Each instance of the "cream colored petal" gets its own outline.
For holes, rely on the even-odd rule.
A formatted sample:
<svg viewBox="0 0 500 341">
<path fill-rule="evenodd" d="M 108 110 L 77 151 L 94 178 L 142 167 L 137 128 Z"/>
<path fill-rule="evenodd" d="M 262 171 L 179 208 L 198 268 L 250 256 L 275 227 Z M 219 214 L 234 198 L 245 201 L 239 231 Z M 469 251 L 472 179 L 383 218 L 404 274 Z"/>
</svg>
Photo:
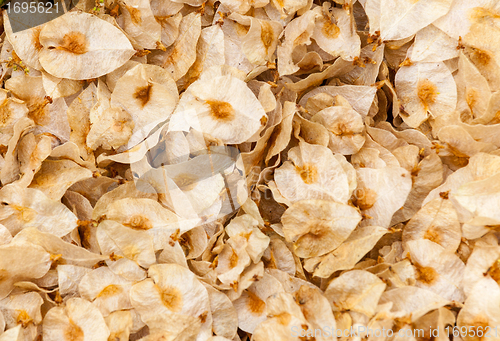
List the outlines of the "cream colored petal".
<svg viewBox="0 0 500 341">
<path fill-rule="evenodd" d="M 73 244 L 64 241 L 60 238 L 50 233 L 44 232 L 34 228 L 25 228 L 14 237 L 13 242 L 21 244 L 26 243 L 30 243 L 41 246 L 44 249 L 51 254 L 52 259 L 55 261 L 59 259 L 64 260 L 65 264 L 69 264 L 89 267 L 107 258 L 108 257 L 90 252 L 83 248 Z"/>
<path fill-rule="evenodd" d="M 382 236 L 387 233 L 387 230 L 381 227 L 373 226 L 365 226 L 355 230 L 353 232 L 346 241 L 342 243 L 339 247 L 330 253 L 318 259 L 312 258 L 310 259 L 311 263 L 314 267 L 308 267 L 308 259 L 304 263 L 304 268 L 310 273 L 314 272 L 314 276 L 322 278 L 327 278 L 335 272 L 339 270 L 347 270 L 353 268 L 357 262 L 361 260 L 375 245 Z"/>
<path fill-rule="evenodd" d="M 0 222 L 8 228 L 11 234 L 15 235 L 24 228 L 31 227 L 36 227 L 42 231 L 51 233 L 57 236 L 62 237 L 77 227 L 77 218 L 68 208 L 61 203 L 50 199 L 40 190 L 28 188 L 23 189 L 13 185 L 8 186 L 4 186 L 0 192 L 0 200 L 5 203 L 0 209 Z"/>
<path fill-rule="evenodd" d="M 451 37 L 432 24 L 417 32 L 415 36 L 415 41 L 412 48 L 411 53 L 408 57 L 412 62 L 439 62 L 457 57 L 458 57 L 457 40 Z"/>
<path fill-rule="evenodd" d="M 62 264 L 57 266 L 58 279 L 58 283 L 59 293 L 63 296 L 69 295 L 70 296 L 76 296 L 78 293 L 78 286 L 81 279 L 88 273 L 92 271 L 92 269 L 80 266 Z"/>
<path fill-rule="evenodd" d="M 422 207 L 405 226 L 402 237 L 403 242 L 414 240 L 426 239 L 434 242 L 440 245 L 446 249 L 453 252 L 456 251 L 460 243 L 461 235 L 460 225 L 458 221 L 458 217 L 452 203 L 448 200 L 440 198 L 436 198 Z"/>
<path fill-rule="evenodd" d="M 296 255 L 303 258 L 308 257 L 320 256 L 336 248 L 344 241 L 345 241 L 361 220 L 361 216 L 352 206 L 340 204 L 332 201 L 316 200 L 303 200 L 296 203 L 289 208 L 284 214 L 282 218 L 283 228 L 287 241 L 293 242 L 295 249 L 294 251 Z"/>
<path fill-rule="evenodd" d="M 116 311 L 105 317 L 106 323 L 110 331 L 110 335 L 108 339 L 116 341 L 125 341 L 129 340 L 130 333 L 133 326 L 133 322 L 132 313 L 127 310 L 123 311 Z"/>
<path fill-rule="evenodd" d="M 397 73 L 395 82 L 397 93 L 401 101 L 405 111 L 410 116 L 402 115 L 403 120 L 412 127 L 417 127 L 427 119 L 427 113 L 429 113 L 434 117 L 438 117 L 456 109 L 457 91 L 455 82 L 449 70 L 444 63 L 417 63 L 410 66 L 404 66 L 399 69 Z"/>
<path fill-rule="evenodd" d="M 411 321 L 415 321 L 430 311 L 446 305 L 450 302 L 449 301 L 436 294 L 431 291 L 412 286 L 407 286 L 387 291 L 381 297 L 379 304 L 383 304 L 389 302 L 393 303 L 391 310 L 397 317 L 409 317 Z"/>
<path fill-rule="evenodd" d="M 50 254 L 46 252 L 41 248 L 30 243 L 20 243 L 16 244 L 12 243 L 10 244 L 0 246 L 0 265 L 1 273 L 0 286 L 0 297 L 4 298 L 12 291 L 14 283 L 20 281 L 40 278 L 46 274 L 51 265 Z M 23 259 L 23 261 L 19 263 L 19 259 Z"/>
<path fill-rule="evenodd" d="M 184 76 L 196 59 L 196 50 L 197 42 L 201 33 L 201 17 L 199 13 L 191 13 L 181 19 L 179 30 L 179 35 L 173 44 L 164 52 L 158 52 L 157 54 L 153 54 L 150 60 L 151 63 L 162 66 L 171 74 L 172 78 L 176 81 Z"/>
<path fill-rule="evenodd" d="M 44 317 L 43 326 L 43 339 L 49 341 L 62 341 L 81 340 L 85 341 L 89 340 L 102 341 L 107 341 L 110 333 L 102 315 L 99 310 L 86 300 L 79 298 L 72 298 L 67 301 L 65 306 L 51 308 Z"/>
<path fill-rule="evenodd" d="M 126 257 L 136 262 L 141 266 L 146 268 L 155 263 L 156 259 L 153 249 L 153 243 L 151 237 L 143 231 L 136 231 L 111 220 L 106 220 L 100 223 L 96 233 L 102 255 L 108 255 L 113 254 Z"/>
<path fill-rule="evenodd" d="M 99 77 L 112 71 L 124 64 L 135 52 L 125 35 L 115 27 L 93 15 L 86 13 L 71 12 L 60 17 L 45 25 L 40 33 L 40 42 L 43 47 L 40 53 L 40 63 L 45 70 L 52 75 L 60 78 L 79 79 L 86 79 Z"/>
<path fill-rule="evenodd" d="M 153 49 L 157 48 L 157 44 L 160 40 L 161 30 L 161 26 L 155 19 L 149 1 L 141 0 L 125 0 L 121 7 L 123 15 L 123 20 L 124 24 L 122 27 L 127 34 L 135 40 L 135 42 L 145 49 Z"/>
<path fill-rule="evenodd" d="M 380 35 L 383 40 L 396 40 L 409 37 L 432 22 L 446 14 L 450 8 L 453 0 L 444 0 L 446 1 L 435 0 L 420 2 L 408 1 L 398 2 L 394 0 L 380 0 Z"/>
<path fill-rule="evenodd" d="M 360 270 L 353 270 L 345 273 L 334 279 L 328 286 L 324 294 L 330 302 L 334 311 L 340 311 L 347 310 L 356 311 L 371 316 L 375 313 L 375 309 L 387 285 L 376 276 L 366 271 Z"/>
</svg>

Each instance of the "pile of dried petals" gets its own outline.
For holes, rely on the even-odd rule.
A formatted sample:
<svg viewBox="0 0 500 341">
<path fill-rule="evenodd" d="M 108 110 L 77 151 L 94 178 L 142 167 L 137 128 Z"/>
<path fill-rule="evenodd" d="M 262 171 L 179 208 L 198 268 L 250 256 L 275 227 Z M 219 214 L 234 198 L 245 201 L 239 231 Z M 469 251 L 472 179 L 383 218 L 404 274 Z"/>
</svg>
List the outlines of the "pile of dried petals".
<svg viewBox="0 0 500 341">
<path fill-rule="evenodd" d="M 500 340 L 495 329 L 500 323 L 500 2 L 493 0 L 164 0 L 82 0 L 70 12 L 44 25 L 14 33 L 4 11 L 1 41 L 0 146 L 0 341 L 57 341 L 194 340 L 198 341 L 349 340 L 353 337 L 326 332 L 354 328 L 389 330 L 376 341 L 398 341 L 397 331 L 424 329 L 424 335 L 409 340 L 447 340 L 446 327 L 461 331 L 455 340 L 476 341 L 491 328 L 490 340 Z M 354 340 L 375 340 L 374 336 L 363 332 Z M 431 334 L 440 327 L 440 337 Z"/>
</svg>

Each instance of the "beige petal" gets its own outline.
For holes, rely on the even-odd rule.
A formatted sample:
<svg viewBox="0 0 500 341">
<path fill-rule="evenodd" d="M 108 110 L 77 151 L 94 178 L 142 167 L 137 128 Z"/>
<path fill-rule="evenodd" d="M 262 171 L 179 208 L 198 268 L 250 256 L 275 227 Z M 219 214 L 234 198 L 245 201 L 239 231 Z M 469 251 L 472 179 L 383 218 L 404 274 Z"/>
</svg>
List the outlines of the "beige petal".
<svg viewBox="0 0 500 341">
<path fill-rule="evenodd" d="M 45 70 L 52 75 L 60 78 L 79 79 L 97 78 L 114 70 L 124 64 L 135 52 L 125 35 L 115 27 L 93 15 L 86 13 L 71 12 L 60 17 L 45 25 L 40 33 L 40 42 L 43 47 L 40 53 L 40 63 Z"/>
</svg>

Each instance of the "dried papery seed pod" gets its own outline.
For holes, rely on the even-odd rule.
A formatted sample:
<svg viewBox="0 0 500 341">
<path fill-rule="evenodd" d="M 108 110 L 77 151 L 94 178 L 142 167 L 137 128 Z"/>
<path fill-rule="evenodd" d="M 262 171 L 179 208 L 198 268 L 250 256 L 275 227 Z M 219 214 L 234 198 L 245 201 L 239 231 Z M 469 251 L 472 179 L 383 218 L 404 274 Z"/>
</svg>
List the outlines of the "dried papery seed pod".
<svg viewBox="0 0 500 341">
<path fill-rule="evenodd" d="M 171 131 L 179 130 L 188 131 L 190 127 L 218 139 L 227 144 L 238 144 L 246 141 L 265 126 L 267 117 L 259 101 L 243 81 L 229 75 L 225 75 L 208 79 L 204 77 L 195 82 L 184 92 L 172 117 L 169 129 Z"/>
<path fill-rule="evenodd" d="M 43 300 L 39 293 L 33 292 L 27 292 L 29 293 L 11 295 L 8 297 L 0 301 L 0 310 L 2 311 L 5 321 L 7 329 L 14 328 L 18 325 L 22 327 L 21 332 L 23 339 L 36 338 L 38 326 L 42 323 L 42 316 L 40 308 L 44 301 Z"/>
<path fill-rule="evenodd" d="M 280 167 L 275 172 L 274 178 L 280 194 L 292 203 L 300 200 L 313 199 L 318 199 L 333 200 L 340 203 L 346 203 L 350 195 L 347 175 L 339 161 L 331 154 L 330 150 L 325 147 L 301 142 L 298 147 L 294 147 L 288 151 L 288 158 L 292 161 L 287 161 Z"/>
<path fill-rule="evenodd" d="M 184 315 L 190 316 L 198 320 L 201 324 L 202 330 L 207 326 L 211 326 L 212 318 L 202 318 L 203 316 L 207 317 L 210 312 L 210 306 L 209 297 L 206 290 L 191 271 L 177 264 L 162 264 L 151 266 L 148 272 L 150 278 L 136 284 L 131 288 L 130 295 L 132 304 L 146 324 L 154 323 L 155 316 L 159 316 L 164 315 L 173 318 Z"/>
<path fill-rule="evenodd" d="M 153 242 L 151 236 L 143 231 L 137 231 L 127 227 L 117 222 L 110 220 L 105 220 L 98 225 L 96 235 L 102 255 L 113 255 L 126 257 L 134 261 L 139 265 L 145 268 L 147 268 L 156 262 L 153 246 Z"/>
<path fill-rule="evenodd" d="M 129 292 L 134 282 L 129 281 L 122 277 L 115 274 L 107 267 L 100 267 L 88 273 L 81 278 L 78 288 L 81 297 L 92 302 L 94 306 L 98 308 L 104 317 L 115 311 L 123 310 L 132 308 L 130 301 Z"/>
<path fill-rule="evenodd" d="M 106 214 L 107 219 L 116 221 L 128 227 L 140 231 L 144 231 L 152 237 L 155 251 L 162 249 L 163 245 L 169 242 L 171 234 L 177 233 L 183 233 L 196 226 L 199 220 L 189 220 L 181 218 L 171 211 L 163 207 L 156 201 L 144 198 L 127 198 L 115 201 L 107 207 Z"/>
<path fill-rule="evenodd" d="M 460 311 L 457 317 L 457 328 L 466 327 L 476 333 L 481 330 L 489 330 L 499 324 L 500 310 L 497 303 L 500 301 L 500 291 L 497 283 L 489 278 L 484 278 L 475 285 L 473 290 L 465 302 L 464 306 Z M 478 337 L 471 337 L 472 333 L 468 335 L 464 335 L 464 340 L 470 341 L 475 339 Z M 494 335 L 494 339 L 498 339 L 498 337 Z"/>
<path fill-rule="evenodd" d="M 126 0 L 121 3 L 122 15 L 124 24 L 122 27 L 127 34 L 134 39 L 136 43 L 144 49 L 156 49 L 160 40 L 161 30 L 161 26 L 155 19 L 149 1 L 141 0 Z"/>
<path fill-rule="evenodd" d="M 183 17 L 179 25 L 179 35 L 172 45 L 165 51 L 158 51 L 151 54 L 148 58 L 149 63 L 161 66 L 167 70 L 175 81 L 179 80 L 185 75 L 196 59 L 196 52 L 197 42 L 201 33 L 201 15 L 198 13 L 191 13 L 184 17 Z"/>
<path fill-rule="evenodd" d="M 96 307 L 86 300 L 79 298 L 71 298 L 66 301 L 64 306 L 60 306 L 54 307 L 48 311 L 43 320 L 43 339 L 50 341 L 57 341 L 83 340 L 90 339 L 98 341 L 106 341 L 110 333 L 102 315 Z"/>
<path fill-rule="evenodd" d="M 0 207 L 1 217 L 0 222 L 7 227 L 12 234 L 15 235 L 24 228 L 35 227 L 43 231 L 51 233 L 59 237 L 63 236 L 70 232 L 77 227 L 77 218 L 68 208 L 61 203 L 50 199 L 40 190 L 28 188 L 21 188 L 15 185 L 9 185 L 2 188 L 0 192 L 0 199 L 4 204 Z"/>
<path fill-rule="evenodd" d="M 152 65 L 141 64 L 134 67 L 128 71 L 117 81 L 112 94 L 110 103 L 112 107 L 120 107 L 129 113 L 134 124 L 132 132 L 133 136 L 128 142 L 127 146 L 131 148 L 148 136 L 151 131 L 161 122 L 167 120 L 177 104 L 178 96 L 177 88 L 174 81 L 168 72 L 160 67 Z"/>
<path fill-rule="evenodd" d="M 350 236 L 337 248 L 333 251 L 323 256 L 307 259 L 304 263 L 305 270 L 320 278 L 327 278 L 335 272 L 339 270 L 347 270 L 353 268 L 376 244 L 381 237 L 388 232 L 386 229 L 376 226 L 365 226 L 354 230 Z"/>
<path fill-rule="evenodd" d="M 295 203 L 285 212 L 282 218 L 283 225 L 283 229 L 287 241 L 294 243 L 294 253 L 301 258 L 320 256 L 336 248 L 344 241 L 345 241 L 361 220 L 361 216 L 357 210 L 351 206 L 332 201 L 320 200 L 303 200 Z"/>
<path fill-rule="evenodd" d="M 266 300 L 270 297 L 285 291 L 284 290 L 279 281 L 272 276 L 265 273 L 263 277 L 253 284 L 246 290 L 242 294 L 239 298 L 234 301 L 233 304 L 238 315 L 239 329 L 251 333 L 253 333 L 255 329 L 261 322 L 265 321 L 269 313 L 266 308 Z"/>
<path fill-rule="evenodd" d="M 10 98 L 7 98 L 7 91 L 4 90 L 0 92 L 0 102 L 1 100 L 0 109 L 0 145 L 8 146 L 9 140 L 14 136 L 14 129 L 15 123 L 19 121 L 22 118 L 26 118 L 29 111 L 24 103 L 21 101 Z"/>
<path fill-rule="evenodd" d="M 351 20 L 348 11 L 340 8 L 329 9 L 328 3 L 324 3 L 321 11 L 318 10 L 318 14 L 312 38 L 316 41 L 319 47 L 329 54 L 335 57 L 339 56 L 343 59 L 351 61 L 360 56 L 361 48 L 361 41 L 355 30 L 352 29 Z"/>
<path fill-rule="evenodd" d="M 405 111 L 408 115 L 402 115 L 403 120 L 411 127 L 417 127 L 425 121 L 430 113 L 432 117 L 438 117 L 447 113 L 455 109 L 457 98 L 457 91 L 455 82 L 449 70 L 444 63 L 417 63 L 410 66 L 404 66 L 399 69 L 396 75 L 395 83 L 397 92 Z"/>
<path fill-rule="evenodd" d="M 26 242 L 19 242 L 0 246 L 0 298 L 6 298 L 14 288 L 14 283 L 21 281 L 39 278 L 43 277 L 47 273 L 50 268 L 51 264 L 50 254 L 46 252 L 39 246 Z M 17 260 L 22 257 L 25 260 L 20 264 Z"/>
<path fill-rule="evenodd" d="M 339 153 L 345 155 L 356 154 L 365 142 L 365 137 L 363 136 L 364 128 L 362 117 L 350 107 L 338 106 L 333 106 L 322 110 L 312 117 L 311 121 L 320 123 L 328 129 L 330 138 L 328 146 L 334 153 Z"/>
<path fill-rule="evenodd" d="M 402 239 L 404 243 L 413 240 L 427 239 L 440 245 L 447 250 L 454 252 L 459 247 L 461 236 L 460 226 L 457 215 L 452 203 L 448 200 L 440 198 L 436 198 L 425 205 L 420 209 L 406 225 L 403 231 Z"/>
<path fill-rule="evenodd" d="M 106 323 L 110 331 L 110 336 L 108 337 L 117 341 L 124 341 L 129 340 L 131 330 L 133 327 L 133 319 L 131 311 L 127 310 L 123 311 L 116 311 L 105 317 Z"/>
<path fill-rule="evenodd" d="M 448 251 L 439 245 L 429 240 L 423 239 L 408 241 L 406 244 L 406 250 L 408 250 L 411 260 L 415 268 L 416 286 L 424 288 L 434 292 L 446 299 L 459 302 L 463 302 L 465 298 L 463 291 L 460 287 L 464 275 L 465 265 L 452 251 Z"/>
<path fill-rule="evenodd" d="M 40 63 L 45 70 L 52 75 L 61 78 L 78 79 L 86 79 L 95 78 L 106 74 L 116 69 L 125 63 L 135 52 L 126 36 L 114 26 L 88 13 L 70 12 L 44 25 L 40 33 L 40 44 L 44 47 L 40 52 Z"/>
</svg>

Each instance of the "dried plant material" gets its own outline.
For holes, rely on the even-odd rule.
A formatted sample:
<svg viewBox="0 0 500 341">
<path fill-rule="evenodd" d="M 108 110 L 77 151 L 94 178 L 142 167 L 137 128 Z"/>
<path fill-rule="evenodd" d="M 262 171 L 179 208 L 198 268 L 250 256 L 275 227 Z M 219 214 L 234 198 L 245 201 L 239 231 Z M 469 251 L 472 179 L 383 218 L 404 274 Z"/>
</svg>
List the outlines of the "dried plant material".
<svg viewBox="0 0 500 341">
<path fill-rule="evenodd" d="M 365 142 L 365 138 L 363 134 L 364 128 L 362 117 L 349 106 L 340 106 L 331 106 L 320 111 L 312 117 L 312 121 L 320 123 L 328 129 L 330 140 L 328 146 L 334 153 L 339 153 L 345 155 L 350 155 L 358 152 Z"/>
<path fill-rule="evenodd" d="M 444 15 L 449 11 L 452 1 L 448 0 L 442 1 L 434 0 L 422 2 L 413 2 L 411 1 L 400 3 L 394 0 L 380 0 L 377 14 L 380 25 L 380 35 L 383 40 L 397 40 L 409 37 L 416 33 L 421 29 L 425 27 Z M 368 12 L 368 16 L 371 22 L 372 18 Z M 375 1 L 369 1 L 374 3 L 375 7 Z"/>
<path fill-rule="evenodd" d="M 129 36 L 133 38 L 135 42 L 145 49 L 153 49 L 157 47 L 157 43 L 160 42 L 161 26 L 156 20 L 151 9 L 149 1 L 139 0 L 126 0 L 121 6 L 124 22 L 123 29 Z"/>
<path fill-rule="evenodd" d="M 178 217 L 176 214 L 160 205 L 158 202 L 145 198 L 127 198 L 115 201 L 107 207 L 106 214 L 107 219 L 114 220 L 131 229 L 138 231 L 144 231 L 152 237 L 155 251 L 161 249 L 163 245 L 169 242 L 170 236 L 176 233 L 183 233 L 196 226 L 197 221 L 187 221 Z"/>
<path fill-rule="evenodd" d="M 335 272 L 339 270 L 347 270 L 353 268 L 376 244 L 381 237 L 388 232 L 386 229 L 376 226 L 365 226 L 354 230 L 350 236 L 337 248 L 333 251 L 321 257 L 311 258 L 304 262 L 304 266 L 305 270 L 311 273 L 316 277 L 327 278 Z"/>
<path fill-rule="evenodd" d="M 429 113 L 435 118 L 445 114 L 455 109 L 457 98 L 457 91 L 455 82 L 448 68 L 442 63 L 417 63 L 411 66 L 404 66 L 400 68 L 396 76 L 396 89 L 405 111 L 409 115 L 402 115 L 403 120 L 411 127 L 416 127 L 423 123 L 427 118 Z"/>
<path fill-rule="evenodd" d="M 41 247 L 27 242 L 19 242 L 0 246 L 0 267 L 1 271 L 0 290 L 0 297 L 3 298 L 7 297 L 14 287 L 14 283 L 21 281 L 40 278 L 44 276 L 48 271 L 51 265 L 51 259 L 50 254 L 44 251 Z M 20 258 L 24 259 L 22 263 L 16 261 Z"/>
<path fill-rule="evenodd" d="M 29 111 L 26 106 L 22 101 L 16 100 L 12 98 L 7 98 L 7 91 L 4 90 L 0 92 L 0 102 L 1 100 L 0 109 L 0 145 L 8 145 L 9 141 L 12 137 L 14 133 L 14 126 L 16 122 L 27 115 Z"/>
<path fill-rule="evenodd" d="M 175 82 L 176 81 L 183 77 L 196 60 L 196 46 L 201 33 L 201 17 L 199 13 L 191 13 L 181 19 L 179 27 L 179 35 L 173 44 L 165 52 L 161 51 L 151 55 L 150 62 L 153 64 L 158 65 L 166 69 L 171 75 Z"/>
<path fill-rule="evenodd" d="M 57 161 L 45 160 L 42 164 L 40 170 L 36 173 L 30 186 L 30 188 L 37 189 L 43 192 L 50 200 L 60 200 L 66 190 L 72 185 L 77 182 L 91 177 L 93 172 L 88 169 L 85 169 L 74 162 L 69 160 L 63 160 Z"/>
<path fill-rule="evenodd" d="M 104 317 L 117 310 L 131 309 L 132 307 L 129 296 L 130 289 L 133 283 L 115 274 L 108 267 L 100 267 L 84 275 L 80 281 L 78 288 L 81 297 L 90 301 L 98 308 Z"/>
<path fill-rule="evenodd" d="M 445 249 L 454 253 L 458 248 L 461 240 L 461 232 L 458 217 L 452 203 L 448 200 L 440 198 L 436 198 L 422 207 L 405 226 L 403 232 L 402 239 L 404 243 L 415 240 L 426 239 L 440 245 Z"/>
<path fill-rule="evenodd" d="M 315 20 L 318 15 L 315 11 L 307 11 L 302 15 L 293 20 L 284 28 L 285 41 L 277 48 L 278 64 L 278 73 L 283 76 L 293 74 L 301 68 L 293 62 L 292 55 L 295 48 L 302 45 L 307 45 L 311 44 L 311 38 L 313 34 L 315 25 Z"/>
<path fill-rule="evenodd" d="M 358 187 L 354 193 L 357 206 L 367 218 L 362 222 L 362 226 L 367 226 L 372 225 L 384 227 L 389 227 L 392 216 L 398 209 L 402 207 L 411 189 L 412 182 L 410 173 L 402 168 L 385 167 L 381 169 L 363 168 L 357 169 L 357 179 Z"/>
<path fill-rule="evenodd" d="M 64 306 L 51 308 L 45 316 L 43 322 L 43 340 L 63 340 L 67 341 L 74 340 L 83 340 L 90 339 L 98 341 L 106 341 L 110 333 L 107 327 L 103 317 L 97 308 L 93 306 L 90 302 L 80 298 L 70 298 Z"/>
<path fill-rule="evenodd" d="M 112 25 L 96 17 L 86 13 L 71 12 L 60 17 L 43 26 L 39 37 L 40 43 L 43 47 L 40 53 L 40 64 L 47 72 L 56 77 L 74 79 L 84 79 L 95 78 L 106 74 L 116 69 L 122 65 L 135 53 L 130 43 L 124 34 Z"/>
<path fill-rule="evenodd" d="M 28 66 L 37 70 L 41 70 L 42 68 L 38 58 L 43 47 L 40 42 L 39 38 L 41 29 L 44 26 L 39 26 L 16 32 L 15 34 L 13 31 L 6 11 L 3 15 L 3 19 L 6 36 L 20 59 Z"/>
<path fill-rule="evenodd" d="M 167 120 L 177 104 L 178 94 L 176 85 L 169 73 L 160 67 L 154 65 L 140 64 L 127 71 L 116 83 L 114 90 L 111 96 L 111 107 L 120 107 L 129 113 L 134 123 L 132 134 L 133 138 L 128 141 L 128 146 L 132 147 L 143 139 L 161 122 Z"/>
<path fill-rule="evenodd" d="M 349 103 L 356 112 L 364 117 L 367 116 L 376 94 L 376 87 L 372 86 L 348 85 L 344 85 L 340 86 L 324 86 L 318 87 L 308 92 L 300 99 L 299 103 L 301 106 L 305 106 L 309 98 L 320 93 L 325 93 L 331 95 L 332 97 L 341 96 Z"/>
<path fill-rule="evenodd" d="M 210 301 L 210 307 L 213 321 L 212 328 L 214 334 L 220 337 L 234 338 L 237 332 L 238 326 L 238 320 L 236 310 L 232 303 L 226 295 L 209 285 L 205 285 Z"/>
<path fill-rule="evenodd" d="M 130 292 L 131 303 L 140 315 L 142 320 L 147 324 L 157 316 L 163 314 L 171 317 L 186 315 L 196 318 L 207 316 L 210 312 L 210 306 L 208 294 L 204 287 L 189 270 L 176 264 L 162 264 L 151 266 L 148 272 L 149 278 L 134 285 Z M 209 322 L 211 323 L 211 319 L 200 319 L 201 324 Z"/>
<path fill-rule="evenodd" d="M 326 147 L 301 142 L 298 147 L 294 147 L 288 151 L 288 157 L 290 161 L 285 162 L 280 168 L 276 169 L 274 177 L 277 187 L 283 197 L 291 203 L 301 200 L 311 199 L 319 199 L 332 200 L 342 203 L 346 203 L 350 196 L 348 180 L 347 176 L 339 161 L 335 158 Z"/>
<path fill-rule="evenodd" d="M 303 258 L 320 256 L 336 248 L 344 241 L 345 241 L 361 220 L 361 216 L 356 209 L 351 206 L 330 201 L 322 200 L 303 200 L 295 203 L 285 212 L 282 218 L 283 226 L 283 231 L 287 241 L 294 243 L 294 253 L 298 256 Z"/>
<path fill-rule="evenodd" d="M 92 271 L 92 269 L 86 267 L 71 265 L 59 264 L 57 267 L 58 280 L 59 294 L 62 295 L 76 296 L 78 293 L 78 286 L 81 279 L 88 273 Z"/>
<path fill-rule="evenodd" d="M 457 49 L 457 41 L 432 24 L 417 32 L 415 36 L 415 41 L 408 53 L 408 58 L 413 62 L 440 62 L 458 57 L 459 53 Z"/>
<path fill-rule="evenodd" d="M 64 241 L 57 237 L 49 233 L 42 232 L 33 228 L 29 228 L 23 230 L 14 237 L 13 242 L 28 242 L 40 246 L 52 255 L 54 259 L 62 263 L 83 266 L 91 266 L 107 258 L 106 257 L 90 252 L 75 245 Z"/>
<path fill-rule="evenodd" d="M 465 264 L 451 251 L 446 250 L 439 245 L 429 240 L 419 239 L 418 240 L 408 241 L 406 245 L 411 260 L 415 268 L 416 286 L 424 288 L 434 292 L 444 298 L 453 301 L 462 302 L 465 297 L 460 284 L 464 276 Z"/>
<path fill-rule="evenodd" d="M 390 309 L 394 317 L 407 318 L 411 321 L 415 321 L 430 311 L 444 306 L 450 302 L 440 296 L 428 290 L 412 286 L 404 286 L 406 287 L 399 288 L 384 292 L 380 300 L 379 304 L 383 304 L 389 302 L 389 301 L 393 303 L 393 307 Z"/>
<path fill-rule="evenodd" d="M 50 233 L 60 237 L 65 235 L 77 227 L 77 218 L 68 208 L 61 203 L 50 199 L 40 190 L 28 188 L 21 188 L 15 185 L 9 185 L 3 187 L 0 191 L 0 199 L 3 204 L 0 208 L 0 222 L 10 231 L 12 235 L 15 235 L 23 229 L 30 227 L 36 227 L 41 231 Z"/>
<path fill-rule="evenodd" d="M 321 49 L 334 57 L 340 56 L 342 59 L 351 61 L 360 56 L 361 41 L 357 33 L 353 30 L 351 18 L 347 10 L 336 8 L 329 9 L 325 2 L 321 14 L 317 16 L 312 37 Z"/>
<path fill-rule="evenodd" d="M 113 255 L 126 257 L 134 261 L 139 265 L 145 268 L 147 268 L 156 262 L 153 246 L 153 242 L 151 236 L 143 231 L 132 229 L 114 221 L 110 220 L 104 220 L 97 228 L 96 236 L 99 243 L 100 249 L 103 255 Z"/>
<path fill-rule="evenodd" d="M 267 121 L 267 117 L 261 104 L 244 82 L 230 75 L 222 75 L 211 78 L 206 75 L 195 82 L 184 92 L 172 117 L 169 130 L 173 131 L 178 130 L 189 131 L 189 127 L 207 134 L 228 144 L 235 144 L 244 142 L 261 130 Z M 239 96 L 233 96 L 236 92 Z"/>
<path fill-rule="evenodd" d="M 242 293 L 241 297 L 233 302 L 235 308 L 238 315 L 239 327 L 241 330 L 252 333 L 259 324 L 266 320 L 267 314 L 270 314 L 266 308 L 266 300 L 270 297 L 284 291 L 284 290 L 279 281 L 272 276 L 265 273 L 261 279 L 250 286 L 247 290 Z"/>
<path fill-rule="evenodd" d="M 325 295 L 329 301 L 334 311 L 343 311 L 348 310 L 362 313 L 370 317 L 375 313 L 375 309 L 383 292 L 385 291 L 386 284 L 376 276 L 366 271 L 360 270 L 354 270 L 344 273 L 336 278 L 330 283 L 325 291 Z"/>
<path fill-rule="evenodd" d="M 495 281 L 489 278 L 484 278 L 474 286 L 474 290 L 468 297 L 464 305 L 457 317 L 457 325 L 459 328 L 463 326 L 476 331 L 481 330 L 490 330 L 498 325 L 500 313 L 497 302 L 499 302 L 500 297 L 500 293 L 498 285 Z M 477 338 L 470 335 L 464 335 L 464 340 L 473 340 Z M 497 339 L 497 336 L 492 337 Z"/>
<path fill-rule="evenodd" d="M 129 340 L 130 333 L 133 326 L 133 316 L 131 311 L 126 310 L 124 311 L 116 311 L 105 317 L 106 323 L 110 331 L 110 335 L 108 339 L 119 341 L 124 341 Z"/>
</svg>

